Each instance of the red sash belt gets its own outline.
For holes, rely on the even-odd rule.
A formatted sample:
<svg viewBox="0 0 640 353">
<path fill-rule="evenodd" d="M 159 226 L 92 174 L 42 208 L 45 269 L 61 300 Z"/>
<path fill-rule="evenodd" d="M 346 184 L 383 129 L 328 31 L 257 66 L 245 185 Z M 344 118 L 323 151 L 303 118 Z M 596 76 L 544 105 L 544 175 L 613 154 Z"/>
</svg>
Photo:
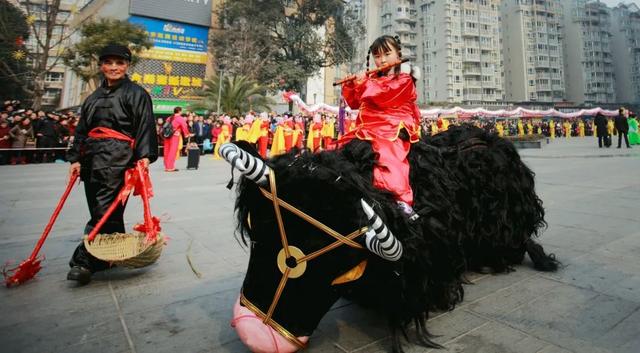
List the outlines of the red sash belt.
<svg viewBox="0 0 640 353">
<path fill-rule="evenodd" d="M 88 137 L 96 139 L 105 139 L 110 138 L 128 142 L 131 148 L 134 149 L 135 140 L 124 134 L 109 128 L 103 127 L 96 127 L 89 132 Z"/>
</svg>

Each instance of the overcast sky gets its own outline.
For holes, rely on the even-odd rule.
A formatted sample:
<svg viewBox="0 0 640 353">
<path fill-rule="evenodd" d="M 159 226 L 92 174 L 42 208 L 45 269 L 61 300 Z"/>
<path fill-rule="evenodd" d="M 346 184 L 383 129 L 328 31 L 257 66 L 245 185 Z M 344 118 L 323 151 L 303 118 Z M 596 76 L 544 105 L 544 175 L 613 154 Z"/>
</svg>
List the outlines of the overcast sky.
<svg viewBox="0 0 640 353">
<path fill-rule="evenodd" d="M 613 7 L 620 3 L 621 2 L 628 4 L 629 3 L 634 3 L 639 6 L 640 6 L 640 0 L 600 0 L 603 2 L 607 4 L 608 6 Z"/>
</svg>

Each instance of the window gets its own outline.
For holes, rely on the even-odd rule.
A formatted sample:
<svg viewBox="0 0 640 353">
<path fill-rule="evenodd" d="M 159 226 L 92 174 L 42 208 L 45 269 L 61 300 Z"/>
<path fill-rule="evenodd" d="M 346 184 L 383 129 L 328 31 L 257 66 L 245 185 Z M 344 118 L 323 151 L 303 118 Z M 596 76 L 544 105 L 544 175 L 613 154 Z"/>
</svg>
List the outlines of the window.
<svg viewBox="0 0 640 353">
<path fill-rule="evenodd" d="M 62 82 L 64 78 L 64 74 L 63 73 L 55 72 L 50 72 L 46 74 L 45 78 L 45 82 Z"/>
<path fill-rule="evenodd" d="M 61 91 L 62 90 L 56 89 L 46 89 L 44 94 L 43 97 L 48 99 L 57 98 L 59 95 Z"/>
</svg>

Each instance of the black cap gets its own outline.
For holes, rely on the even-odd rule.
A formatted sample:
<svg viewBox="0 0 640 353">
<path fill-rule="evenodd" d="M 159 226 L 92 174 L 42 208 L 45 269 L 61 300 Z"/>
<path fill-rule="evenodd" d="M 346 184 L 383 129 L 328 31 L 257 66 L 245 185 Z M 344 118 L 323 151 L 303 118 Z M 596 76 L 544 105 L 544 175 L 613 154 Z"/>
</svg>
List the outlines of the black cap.
<svg viewBox="0 0 640 353">
<path fill-rule="evenodd" d="M 126 60 L 131 62 L 132 55 L 130 50 L 126 46 L 120 45 L 111 44 L 106 46 L 102 49 L 99 58 L 100 62 L 101 61 L 108 57 L 118 57 Z"/>
</svg>

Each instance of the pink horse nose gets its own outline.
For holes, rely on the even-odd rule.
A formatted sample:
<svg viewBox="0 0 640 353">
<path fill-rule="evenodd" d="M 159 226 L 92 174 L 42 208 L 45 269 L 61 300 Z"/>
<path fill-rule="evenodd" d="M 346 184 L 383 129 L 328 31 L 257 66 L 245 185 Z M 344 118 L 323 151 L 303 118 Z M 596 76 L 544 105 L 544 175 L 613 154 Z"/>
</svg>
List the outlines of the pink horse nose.
<svg viewBox="0 0 640 353">
<path fill-rule="evenodd" d="M 301 348 L 282 336 L 270 326 L 264 324 L 260 318 L 244 306 L 240 306 L 239 297 L 234 304 L 233 317 L 231 324 L 235 329 L 242 342 L 253 352 L 258 353 L 293 353 Z M 308 340 L 308 336 L 297 337 L 301 342 L 306 343 Z"/>
</svg>

